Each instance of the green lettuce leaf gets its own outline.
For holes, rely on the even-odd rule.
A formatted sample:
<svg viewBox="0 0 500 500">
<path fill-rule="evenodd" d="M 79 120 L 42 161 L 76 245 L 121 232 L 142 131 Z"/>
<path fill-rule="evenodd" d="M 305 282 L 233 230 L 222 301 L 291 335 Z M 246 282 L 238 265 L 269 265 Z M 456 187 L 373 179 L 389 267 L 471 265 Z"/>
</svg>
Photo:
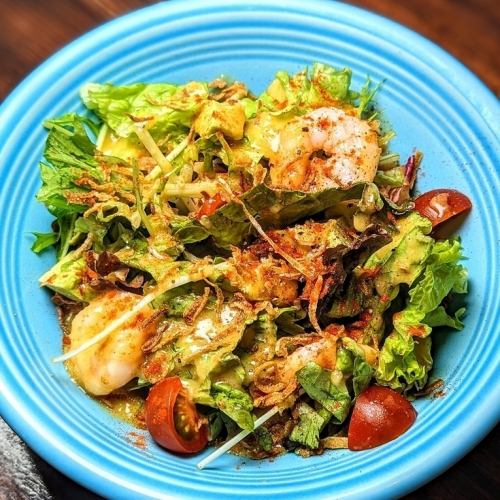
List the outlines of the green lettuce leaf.
<svg viewBox="0 0 500 500">
<path fill-rule="evenodd" d="M 430 221 L 413 212 L 406 216 L 399 218 L 396 223 L 397 231 L 393 236 L 392 241 L 375 252 L 369 257 L 364 266 L 365 269 L 381 269 L 375 279 L 375 285 L 379 296 L 397 295 L 398 285 L 405 284 L 411 286 L 417 277 L 421 274 L 434 242 L 428 235 L 432 228 Z"/>
<path fill-rule="evenodd" d="M 352 339 L 346 337 L 342 339 L 343 346 L 338 349 L 336 361 L 336 369 L 341 371 L 345 376 L 352 376 L 352 383 L 355 396 L 358 396 L 370 383 L 374 375 L 374 369 L 365 359 L 366 356 L 364 350 Z"/>
<path fill-rule="evenodd" d="M 199 282 L 191 283 L 172 289 L 166 292 L 153 301 L 152 306 L 157 309 L 162 308 L 166 309 L 168 316 L 181 318 L 184 314 L 203 294 L 204 288 L 206 284 Z"/>
<path fill-rule="evenodd" d="M 35 253 L 39 253 L 48 248 L 56 244 L 59 240 L 59 234 L 55 232 L 46 233 L 34 232 L 35 240 L 31 246 L 31 250 Z"/>
<path fill-rule="evenodd" d="M 368 115 L 369 119 L 373 119 L 377 113 L 373 109 L 373 100 L 376 94 L 380 88 L 383 82 L 379 82 L 377 85 L 373 86 L 370 78 L 368 77 L 365 83 L 361 89 L 357 97 L 358 98 L 358 102 L 357 106 L 358 116 L 364 118 Z"/>
<path fill-rule="evenodd" d="M 51 164 L 40 163 L 42 186 L 37 194 L 37 200 L 45 204 L 48 210 L 57 217 L 61 217 L 81 213 L 87 208 L 85 205 L 69 201 L 65 195 L 69 192 L 76 194 L 87 192 L 87 189 L 78 185 L 77 181 L 83 177 L 89 178 L 96 182 L 101 182 L 104 178 L 99 163 L 94 156 L 95 147 L 89 137 L 85 128 L 86 118 L 74 114 L 63 123 L 67 126 L 63 126 L 54 121 L 45 122 L 49 129 L 49 134 L 47 138 L 43 157 Z"/>
<path fill-rule="evenodd" d="M 208 419 L 209 431 L 209 437 L 210 441 L 215 440 L 220 434 L 224 428 L 224 424 L 223 420 L 219 411 L 216 410 L 211 412 L 207 415 Z"/>
<path fill-rule="evenodd" d="M 217 407 L 239 425 L 238 426 L 242 429 L 250 431 L 254 429 L 254 422 L 252 413 L 253 407 L 252 399 L 247 393 L 223 383 L 216 383 L 212 385 L 211 393 Z"/>
<path fill-rule="evenodd" d="M 376 379 L 379 384 L 388 386 L 396 390 L 407 389 L 413 386 L 419 391 L 426 385 L 429 370 L 432 368 L 431 345 L 431 341 L 430 337 L 424 338 L 414 338 L 408 335 L 402 334 L 397 331 L 393 331 L 386 339 L 380 353 L 379 364 L 376 374 Z"/>
<path fill-rule="evenodd" d="M 88 203 L 84 202 L 85 195 L 89 192 L 88 183 L 101 184 L 104 180 L 104 171 L 101 167 L 100 161 L 108 161 L 104 156 L 98 160 L 95 156 L 95 146 L 89 135 L 95 132 L 97 124 L 85 117 L 74 114 L 69 114 L 62 117 L 46 121 L 45 125 L 49 130 L 44 153 L 45 158 L 49 163 L 40 163 L 42 186 L 37 194 L 37 200 L 45 204 L 50 213 L 56 216 L 58 236 L 51 237 L 58 248 L 57 255 L 58 259 L 66 255 L 71 245 L 78 240 L 78 235 L 87 232 L 81 230 L 84 223 L 79 222 L 77 228 L 77 216 L 88 209 Z M 48 239 L 44 237 L 43 244 L 48 244 Z M 40 247 L 38 242 L 35 249 Z M 93 248 L 97 249 L 97 242 Z"/>
<path fill-rule="evenodd" d="M 430 351 L 431 343 L 429 336 L 434 326 L 450 326 L 458 329 L 462 328 L 461 318 L 464 313 L 464 308 L 457 310 L 454 318 L 448 315 L 441 303 L 450 292 L 465 293 L 467 289 L 467 272 L 459 262 L 462 257 L 460 244 L 457 239 L 435 242 L 425 264 L 423 274 L 410 290 L 407 306 L 400 312 L 395 314 L 393 320 L 395 330 L 387 337 L 382 347 L 376 377 L 379 383 L 397 389 L 404 389 L 414 386 L 419 390 L 424 387 L 432 362 Z"/>
<path fill-rule="evenodd" d="M 426 316 L 433 313 L 440 305 L 443 300 L 450 292 L 463 293 L 467 292 L 467 270 L 458 263 L 462 257 L 460 244 L 458 240 L 446 240 L 435 243 L 427 261 L 423 275 L 416 285 L 410 289 L 407 307 L 394 317 L 394 326 L 396 330 L 409 335 L 427 336 L 431 331 L 431 326 L 424 322 Z M 430 319 L 436 320 L 435 313 Z"/>
<path fill-rule="evenodd" d="M 95 296 L 95 292 L 89 287 L 82 287 L 82 272 L 86 267 L 85 259 L 77 252 L 73 251 L 63 257 L 48 271 L 39 279 L 40 285 L 50 288 L 55 292 L 68 298 L 80 302 L 87 302 Z"/>
<path fill-rule="evenodd" d="M 48 129 L 60 126 L 61 127 L 73 127 L 76 122 L 80 122 L 90 131 L 93 136 L 97 137 L 101 126 L 101 124 L 96 122 L 92 119 L 88 117 L 80 115 L 76 113 L 70 113 L 58 117 L 49 119 L 44 121 L 44 127 Z M 86 142 L 85 136 L 82 136 L 83 141 Z"/>
<path fill-rule="evenodd" d="M 404 169 L 398 166 L 398 167 L 387 170 L 386 171 L 378 170 L 375 176 L 374 182 L 377 186 L 382 187 L 399 187 L 403 186 L 405 178 L 404 173 Z"/>
<path fill-rule="evenodd" d="M 353 371 L 353 380 L 352 378 L 354 393 L 357 397 L 362 391 L 368 387 L 372 378 L 374 374 L 374 368 L 365 361 L 359 357 L 356 357 L 354 362 Z"/>
<path fill-rule="evenodd" d="M 281 115 L 292 112 L 297 113 L 302 113 L 312 108 L 339 102 L 351 105 L 358 96 L 355 92 L 350 91 L 352 73 L 350 69 L 346 68 L 338 70 L 326 64 L 316 63 L 312 67 L 306 68 L 293 76 L 283 71 L 278 72 L 275 78 L 264 93 L 259 96 L 258 100 L 264 109 L 275 115 Z"/>
<path fill-rule="evenodd" d="M 295 335 L 300 334 L 304 332 L 304 328 L 297 323 L 304 319 L 307 315 L 306 310 L 296 307 L 287 307 L 279 309 L 277 317 L 275 318 L 275 322 L 277 326 L 279 331 L 284 334 L 291 335 Z"/>
<path fill-rule="evenodd" d="M 319 436 L 321 431 L 326 423 L 325 419 L 317 412 L 306 403 L 302 402 L 297 405 L 297 411 L 299 419 L 298 423 L 294 427 L 290 436 L 290 440 L 301 444 L 302 445 L 311 449 L 316 449 L 319 445 Z"/>
<path fill-rule="evenodd" d="M 348 375 L 352 374 L 354 367 L 354 357 L 352 353 L 348 349 L 344 347 L 340 347 L 337 351 L 336 364 L 335 368 L 340 371 L 344 374 Z"/>
<path fill-rule="evenodd" d="M 311 79 L 312 93 L 315 93 L 314 98 L 309 97 L 309 103 L 320 104 L 324 98 L 324 92 L 328 94 L 329 99 L 336 101 L 350 102 L 357 97 L 356 93 L 350 91 L 352 72 L 349 68 L 345 68 L 338 70 L 329 65 L 319 63 L 315 63 L 312 68 Z"/>
<path fill-rule="evenodd" d="M 359 183 L 346 190 L 332 188 L 314 193 L 307 193 L 296 191 L 289 191 L 272 189 L 264 184 L 259 184 L 240 197 L 251 214 L 258 216 L 259 223 L 266 227 L 284 227 L 302 218 L 316 214 L 344 200 L 357 199 L 361 197 L 365 184 Z M 211 234 L 218 245 L 224 247 L 241 244 L 252 231 L 252 227 L 239 203 L 232 202 L 218 209 L 213 215 L 203 218 L 201 222 L 206 231 Z"/>
<path fill-rule="evenodd" d="M 442 326 L 447 326 L 458 330 L 462 329 L 464 325 L 461 320 L 461 319 L 465 313 L 465 308 L 463 307 L 459 309 L 455 312 L 453 316 L 448 314 L 443 306 L 439 306 L 439 307 L 427 314 L 423 320 L 423 323 L 427 324 L 431 328 Z"/>
<path fill-rule="evenodd" d="M 296 373 L 297 380 L 308 395 L 323 406 L 327 410 L 331 413 L 335 419 L 336 423 L 342 423 L 346 418 L 350 408 L 351 400 L 346 387 L 342 372 L 338 371 L 331 372 L 323 369 L 315 363 L 310 362 Z"/>
<path fill-rule="evenodd" d="M 241 339 L 246 326 L 256 320 L 256 313 L 245 300 L 239 297 L 231 297 L 219 307 L 214 307 L 214 301 L 209 301 L 191 325 L 182 318 L 168 317 L 168 334 L 177 340 L 165 344 L 149 355 L 146 363 L 153 363 L 155 369 L 153 373 L 145 369 L 144 375 L 152 384 L 166 376 L 178 374 L 181 379 L 192 400 L 196 403 L 207 405 L 214 404 L 210 388 L 213 375 L 215 383 L 220 382 L 217 378 L 228 376 L 227 368 L 236 368 L 237 379 L 231 378 L 231 387 L 236 380 L 238 386 L 241 381 L 241 374 L 237 368 L 236 357 L 232 355 Z M 201 287 L 207 284 L 200 282 Z M 188 269 L 193 267 L 189 264 Z"/>
<path fill-rule="evenodd" d="M 185 85 L 177 85 L 162 83 L 145 84 L 141 83 L 130 85 L 119 86 L 111 84 L 102 84 L 90 83 L 81 88 L 81 96 L 85 105 L 92 110 L 120 137 L 129 137 L 134 131 L 134 122 L 131 117 L 147 120 L 148 129 L 155 139 L 164 138 L 169 135 L 173 136 L 186 133 L 191 126 L 193 120 L 208 98 L 208 87 L 206 83 L 198 82 L 190 82 Z"/>
<path fill-rule="evenodd" d="M 270 452 L 273 447 L 273 440 L 272 435 L 266 427 L 261 426 L 254 430 L 254 434 L 261 449 L 266 452 Z"/>
<path fill-rule="evenodd" d="M 257 100 L 246 97 L 240 100 L 240 101 L 243 106 L 244 112 L 247 120 L 252 118 L 255 117 L 258 109 L 258 102 Z"/>
<path fill-rule="evenodd" d="M 130 225 L 132 229 L 137 230 L 141 224 L 141 217 L 137 210 L 126 203 L 113 199 L 111 199 L 95 205 L 92 209 L 92 214 L 96 221 L 106 225 L 110 223 L 126 219 Z"/>
<path fill-rule="evenodd" d="M 229 353 L 223 357 L 218 365 L 211 374 L 211 379 L 213 383 L 225 383 L 236 389 L 242 389 L 245 380 L 246 372 L 240 359 L 235 353 Z"/>
<path fill-rule="evenodd" d="M 143 239 L 137 238 L 132 241 L 131 245 L 123 248 L 115 252 L 115 256 L 124 264 L 130 267 L 149 273 L 155 281 L 159 282 L 163 276 L 165 276 L 176 264 L 166 256 L 160 258 L 150 253 L 148 249 L 148 243 Z"/>
<path fill-rule="evenodd" d="M 237 352 L 241 360 L 245 373 L 244 383 L 249 385 L 253 380 L 254 370 L 263 363 L 272 359 L 274 355 L 277 338 L 277 328 L 276 324 L 267 313 L 261 313 L 256 320 L 247 326 L 238 347 Z"/>
<path fill-rule="evenodd" d="M 173 218 L 170 222 L 173 234 L 179 241 L 185 244 L 190 244 L 199 242 L 204 240 L 210 236 L 208 231 L 196 221 L 187 217 L 178 216 Z"/>
<path fill-rule="evenodd" d="M 293 110 L 297 110 L 306 99 L 306 96 L 310 88 L 310 81 L 305 70 L 292 77 L 287 72 L 281 71 L 277 72 L 275 78 L 264 93 L 259 96 L 258 101 L 263 108 L 274 114 L 279 115 L 287 113 Z"/>
<path fill-rule="evenodd" d="M 101 223 L 93 216 L 87 217 L 80 217 L 76 219 L 74 228 L 75 234 L 83 235 L 88 234 L 92 235 L 92 247 L 94 251 L 99 252 L 104 251 L 105 247 L 104 239 L 108 231 L 109 227 L 107 224 Z"/>
</svg>

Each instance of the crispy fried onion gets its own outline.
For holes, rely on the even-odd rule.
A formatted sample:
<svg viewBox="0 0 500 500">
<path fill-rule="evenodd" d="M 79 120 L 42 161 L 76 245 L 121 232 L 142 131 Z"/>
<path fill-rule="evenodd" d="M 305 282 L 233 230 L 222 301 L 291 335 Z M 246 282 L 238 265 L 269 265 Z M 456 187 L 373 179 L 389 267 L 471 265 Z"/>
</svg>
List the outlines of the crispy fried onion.
<svg viewBox="0 0 500 500">
<path fill-rule="evenodd" d="M 319 333 L 323 332 L 322 331 L 317 318 L 317 310 L 318 304 L 323 286 L 323 276 L 319 275 L 314 284 L 310 295 L 308 309 L 308 313 L 310 321 L 315 330 Z"/>
<path fill-rule="evenodd" d="M 220 320 L 222 308 L 224 300 L 224 296 L 222 291 L 220 287 L 216 284 L 211 281 L 207 278 L 203 280 L 214 289 L 216 294 L 216 301 L 215 305 L 216 317 L 218 323 L 220 323 Z"/>
<path fill-rule="evenodd" d="M 210 287 L 204 287 L 203 295 L 196 299 L 190 307 L 184 312 L 183 317 L 188 325 L 193 325 L 196 319 L 205 307 L 209 298 L 210 294 Z"/>
<path fill-rule="evenodd" d="M 321 340 L 321 338 L 319 335 L 309 334 L 303 334 L 290 337 L 286 336 L 279 339 L 276 344 L 275 351 L 276 356 L 282 357 L 286 357 L 299 347 L 302 347 Z"/>
<path fill-rule="evenodd" d="M 314 362 L 326 369 L 334 369 L 336 361 L 337 337 L 329 335 L 322 337 L 315 335 L 311 335 L 312 341 L 307 343 L 306 335 L 302 335 L 295 338 L 286 338 L 287 344 L 299 346 L 292 353 L 280 358 L 262 364 L 255 370 L 253 386 L 251 391 L 255 407 L 266 407 L 283 403 L 299 386 L 295 374 L 309 362 Z M 280 339 L 281 344 L 277 346 L 277 351 L 283 355 L 288 349 L 285 340 Z"/>
<path fill-rule="evenodd" d="M 348 438 L 339 436 L 330 436 L 320 440 L 320 447 L 326 449 L 348 449 Z"/>
<path fill-rule="evenodd" d="M 144 343 L 141 350 L 146 353 L 152 353 L 157 351 L 167 345 L 171 344 L 181 336 L 186 334 L 185 328 L 180 328 L 177 322 L 166 321 L 159 325 L 155 334 Z M 191 333 L 193 329 L 189 329 L 187 333 Z"/>
<path fill-rule="evenodd" d="M 131 279 L 128 279 L 130 268 L 122 263 L 115 255 L 109 252 L 104 252 L 98 253 L 91 251 L 85 251 L 84 256 L 87 266 L 82 275 L 82 279 L 83 283 L 95 289 L 101 290 L 106 288 L 115 287 L 132 293 L 141 294 L 144 281 L 144 276 L 139 274 Z"/>
<path fill-rule="evenodd" d="M 292 267 L 305 276 L 310 278 L 312 277 L 311 272 L 296 259 L 290 255 L 281 248 L 270 238 L 257 221 L 240 198 L 234 194 L 230 187 L 224 179 L 219 179 L 218 182 L 224 189 L 232 201 L 239 204 L 249 221 L 264 240 L 270 245 L 274 252 L 284 258 Z"/>
</svg>

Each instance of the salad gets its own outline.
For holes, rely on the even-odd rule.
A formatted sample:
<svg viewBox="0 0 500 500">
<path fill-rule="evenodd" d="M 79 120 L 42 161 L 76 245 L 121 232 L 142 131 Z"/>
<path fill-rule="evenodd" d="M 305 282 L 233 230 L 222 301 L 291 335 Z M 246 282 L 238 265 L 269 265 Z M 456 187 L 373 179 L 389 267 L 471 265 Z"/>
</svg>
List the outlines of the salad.
<svg viewBox="0 0 500 500">
<path fill-rule="evenodd" d="M 42 184 L 37 197 L 55 218 L 50 233 L 35 233 L 34 252 L 54 247 L 58 262 L 40 278 L 40 284 L 52 291 L 63 332 L 61 357 L 74 381 L 120 416 L 149 431 L 156 442 L 173 453 L 197 453 L 212 444 L 220 446 L 209 461 L 227 450 L 259 460 L 292 451 L 306 457 L 335 447 L 362 450 L 384 444 L 405 432 L 417 417 L 410 400 L 426 394 L 432 363 L 432 330 L 442 326 L 461 329 L 464 311 L 456 297 L 467 292 L 467 274 L 458 238 L 443 238 L 443 222 L 472 208 L 467 196 L 451 189 L 439 189 L 414 198 L 412 192 L 423 154 L 414 150 L 406 161 L 388 148 L 394 132 L 383 127 L 374 99 L 378 88 L 368 80 L 358 92 L 351 89 L 351 71 L 317 63 L 292 76 L 282 70 L 259 97 L 252 94 L 244 84 L 221 77 L 209 83 L 193 81 L 180 85 L 162 83 L 118 85 L 89 83 L 80 91 L 86 114 L 69 114 L 44 122 L 49 134 L 40 168 Z"/>
</svg>

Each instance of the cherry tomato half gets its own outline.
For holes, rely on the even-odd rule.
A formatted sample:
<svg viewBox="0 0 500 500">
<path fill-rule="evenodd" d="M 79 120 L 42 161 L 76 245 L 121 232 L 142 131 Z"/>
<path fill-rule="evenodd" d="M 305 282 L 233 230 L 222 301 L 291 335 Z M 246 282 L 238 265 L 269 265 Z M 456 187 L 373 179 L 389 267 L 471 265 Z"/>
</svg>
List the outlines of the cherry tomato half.
<svg viewBox="0 0 500 500">
<path fill-rule="evenodd" d="M 429 219 L 434 227 L 451 218 L 467 211 L 472 208 L 472 204 L 469 198 L 458 191 L 450 189 L 436 189 L 423 194 L 416 198 L 415 203 L 415 209 L 424 217 Z"/>
<path fill-rule="evenodd" d="M 214 197 L 207 198 L 201 206 L 196 215 L 196 218 L 199 219 L 204 216 L 209 216 L 213 214 L 217 209 L 226 204 L 226 203 L 218 192 Z"/>
<path fill-rule="evenodd" d="M 416 411 L 406 398 L 390 388 L 379 386 L 371 386 L 361 393 L 356 399 L 348 431 L 348 448 L 355 451 L 369 449 L 379 446 L 395 439 L 405 432 L 414 422 L 416 418 Z"/>
<path fill-rule="evenodd" d="M 206 447 L 208 440 L 208 431 L 207 426 L 200 417 L 194 404 L 183 387 L 179 377 L 169 377 L 159 382 L 152 387 L 146 400 L 145 413 L 147 427 L 152 437 L 158 444 L 171 451 L 181 453 L 197 453 Z"/>
</svg>

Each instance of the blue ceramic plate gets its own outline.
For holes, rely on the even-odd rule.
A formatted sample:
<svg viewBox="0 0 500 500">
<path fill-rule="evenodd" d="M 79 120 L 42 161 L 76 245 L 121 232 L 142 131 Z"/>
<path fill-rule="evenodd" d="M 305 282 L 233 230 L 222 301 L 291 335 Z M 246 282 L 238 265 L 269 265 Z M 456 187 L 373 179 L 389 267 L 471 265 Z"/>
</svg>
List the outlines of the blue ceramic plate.
<svg viewBox="0 0 500 500">
<path fill-rule="evenodd" d="M 403 495 L 445 470 L 477 443 L 498 420 L 500 380 L 498 373 L 499 290 L 498 269 L 499 176 L 495 166 L 500 163 L 498 120 L 500 113 L 498 101 L 468 70 L 439 48 L 414 33 L 386 19 L 346 5 L 323 1 L 214 0 L 157 4 L 113 21 L 76 40 L 42 65 L 20 85 L 1 107 L 0 158 L 0 408 L 5 419 L 41 456 L 70 477 L 104 496 L 125 498 L 150 497 L 222 499 L 260 496 L 264 498 L 385 498 Z M 82 109 L 78 96 L 78 88 L 88 81 L 121 83 L 161 81 L 184 82 L 190 79 L 210 80 L 223 73 L 248 83 L 255 92 L 262 91 L 278 68 L 293 72 L 315 60 L 353 68 L 357 87 L 368 73 L 375 80 L 387 79 L 378 99 L 398 134 L 392 148 L 406 156 L 415 146 L 426 153 L 419 188 L 455 187 L 471 196 L 475 207 L 461 230 L 471 279 L 465 330 L 435 334 L 435 376 L 446 380 L 444 398 L 417 401 L 418 420 L 408 433 L 384 446 L 367 452 L 333 452 L 305 460 L 291 454 L 270 462 L 252 462 L 225 455 L 209 470 L 197 471 L 194 466 L 199 458 L 178 458 L 162 451 L 149 441 L 145 451 L 134 446 L 127 434 L 134 429 L 115 420 L 71 382 L 62 366 L 52 364 L 49 359 L 61 351 L 60 331 L 48 293 L 37 288 L 37 278 L 54 262 L 54 255 L 35 256 L 30 250 L 32 231 L 47 231 L 51 218 L 34 198 L 40 184 L 38 168 L 46 133 L 40 124 L 48 117 Z"/>
</svg>

